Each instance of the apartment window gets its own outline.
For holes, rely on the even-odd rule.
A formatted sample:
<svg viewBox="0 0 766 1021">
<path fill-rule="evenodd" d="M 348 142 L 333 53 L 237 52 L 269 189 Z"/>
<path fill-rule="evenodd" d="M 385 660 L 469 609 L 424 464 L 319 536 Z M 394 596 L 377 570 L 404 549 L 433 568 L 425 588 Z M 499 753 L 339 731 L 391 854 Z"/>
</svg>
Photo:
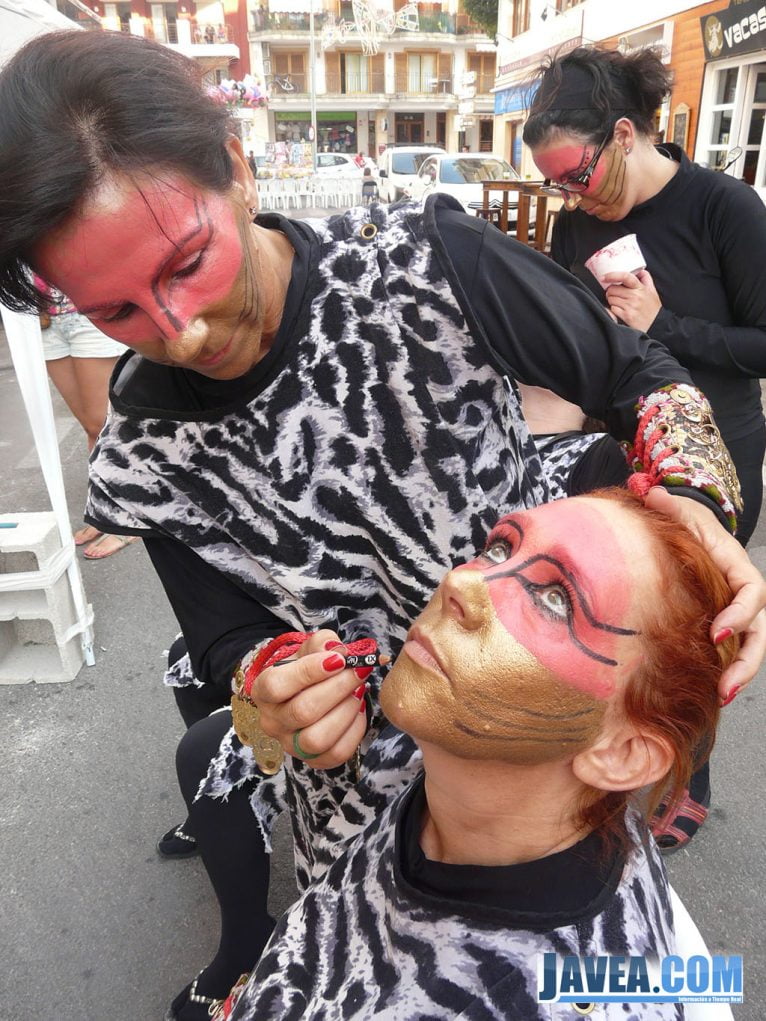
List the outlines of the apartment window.
<svg viewBox="0 0 766 1021">
<path fill-rule="evenodd" d="M 514 0 L 511 36 L 516 36 L 528 31 L 530 20 L 530 0 Z"/>
<path fill-rule="evenodd" d="M 346 53 L 341 55 L 341 65 L 343 77 L 343 92 L 350 93 L 369 93 L 369 67 L 368 58 L 361 54 Z"/>
<path fill-rule="evenodd" d="M 438 54 L 434 53 L 424 54 L 407 54 L 407 92 L 434 92 L 438 84 Z"/>
</svg>

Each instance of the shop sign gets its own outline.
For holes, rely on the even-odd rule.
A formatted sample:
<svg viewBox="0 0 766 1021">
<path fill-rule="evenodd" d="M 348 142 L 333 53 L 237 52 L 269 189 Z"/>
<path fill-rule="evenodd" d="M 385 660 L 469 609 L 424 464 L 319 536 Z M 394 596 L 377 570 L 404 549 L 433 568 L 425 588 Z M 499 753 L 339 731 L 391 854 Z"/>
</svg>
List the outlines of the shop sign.
<svg viewBox="0 0 766 1021">
<path fill-rule="evenodd" d="M 530 104 L 539 86 L 539 82 L 527 82 L 495 92 L 494 101 L 494 111 L 495 115 L 518 113 L 526 110 Z"/>
<path fill-rule="evenodd" d="M 700 19 L 706 60 L 725 58 L 766 48 L 766 0 L 732 0 L 728 8 Z"/>
</svg>

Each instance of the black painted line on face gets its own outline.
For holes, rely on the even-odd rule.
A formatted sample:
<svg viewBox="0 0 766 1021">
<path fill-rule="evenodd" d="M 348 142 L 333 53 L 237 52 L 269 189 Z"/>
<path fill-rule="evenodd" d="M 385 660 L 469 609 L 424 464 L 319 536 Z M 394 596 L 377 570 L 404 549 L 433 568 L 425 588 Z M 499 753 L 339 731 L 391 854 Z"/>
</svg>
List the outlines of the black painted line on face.
<svg viewBox="0 0 766 1021">
<path fill-rule="evenodd" d="M 582 742 L 582 738 L 568 737 L 548 737 L 506 736 L 474 730 L 458 720 L 453 720 L 453 725 L 455 729 L 473 738 L 479 738 L 490 741 L 497 741 L 510 744 L 515 743 L 530 743 L 548 745 L 575 744 L 579 746 Z"/>
<path fill-rule="evenodd" d="M 573 727 L 567 725 L 567 721 L 554 716 L 546 717 L 544 713 L 539 714 L 539 727 L 525 721 L 515 720 L 484 712 L 476 707 L 474 703 L 467 698 L 462 698 L 465 711 L 480 720 L 487 720 L 499 727 L 506 727 L 512 730 L 524 730 L 531 734 L 550 734 L 550 725 L 555 724 L 567 726 L 567 734 L 575 735 L 580 734 L 588 734 L 591 728 L 589 725 Z M 506 701 L 506 710 L 510 700 L 510 696 Z"/>
<path fill-rule="evenodd" d="M 202 232 L 203 227 L 206 223 L 209 233 L 212 233 L 212 223 L 208 215 L 206 205 L 195 195 L 194 200 L 194 207 L 196 219 L 195 227 L 178 242 L 173 242 L 178 252 Z M 173 314 L 160 294 L 160 280 L 162 272 L 167 264 L 166 259 L 153 278 L 151 284 L 152 294 L 161 311 L 166 317 L 169 324 L 176 332 L 181 332 L 184 328 L 184 324 Z M 205 215 L 203 219 L 200 206 L 204 209 Z"/>
</svg>

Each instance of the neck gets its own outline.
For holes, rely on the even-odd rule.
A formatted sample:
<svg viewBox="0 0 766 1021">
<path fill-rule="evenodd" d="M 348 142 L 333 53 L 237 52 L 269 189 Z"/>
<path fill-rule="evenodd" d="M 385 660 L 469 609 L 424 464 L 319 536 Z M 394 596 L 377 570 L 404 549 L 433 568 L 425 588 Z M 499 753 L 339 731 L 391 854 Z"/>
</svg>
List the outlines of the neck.
<svg viewBox="0 0 766 1021">
<path fill-rule="evenodd" d="M 425 788 L 427 805 L 420 842 L 427 859 L 444 863 L 495 866 L 533 861 L 565 849 L 584 837 L 588 833 L 574 822 L 572 806 L 577 804 L 584 788 L 567 763 L 549 763 L 533 766 L 519 766 L 498 762 L 460 759 L 435 746 L 422 744 L 426 775 Z"/>
<path fill-rule="evenodd" d="M 631 178 L 635 184 L 636 192 L 635 205 L 639 204 L 649 200 L 659 193 L 675 175 L 679 168 L 679 164 L 659 153 L 650 139 L 637 139 L 634 149 L 629 158 L 631 162 Z"/>
</svg>

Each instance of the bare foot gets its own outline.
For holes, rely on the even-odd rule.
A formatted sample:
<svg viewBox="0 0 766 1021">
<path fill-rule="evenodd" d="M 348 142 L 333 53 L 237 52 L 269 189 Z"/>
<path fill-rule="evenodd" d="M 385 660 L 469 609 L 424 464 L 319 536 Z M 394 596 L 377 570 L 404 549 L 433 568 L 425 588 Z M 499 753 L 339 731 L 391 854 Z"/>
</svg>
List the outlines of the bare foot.
<svg viewBox="0 0 766 1021">
<path fill-rule="evenodd" d="M 85 525 L 75 532 L 73 537 L 75 545 L 79 547 L 91 543 L 103 534 L 93 526 L 89 525 Z"/>
<path fill-rule="evenodd" d="M 120 535 L 104 534 L 93 542 L 84 550 L 83 555 L 85 559 L 92 560 L 101 560 L 118 552 L 126 546 L 137 541 L 138 536 L 124 536 Z"/>
</svg>

